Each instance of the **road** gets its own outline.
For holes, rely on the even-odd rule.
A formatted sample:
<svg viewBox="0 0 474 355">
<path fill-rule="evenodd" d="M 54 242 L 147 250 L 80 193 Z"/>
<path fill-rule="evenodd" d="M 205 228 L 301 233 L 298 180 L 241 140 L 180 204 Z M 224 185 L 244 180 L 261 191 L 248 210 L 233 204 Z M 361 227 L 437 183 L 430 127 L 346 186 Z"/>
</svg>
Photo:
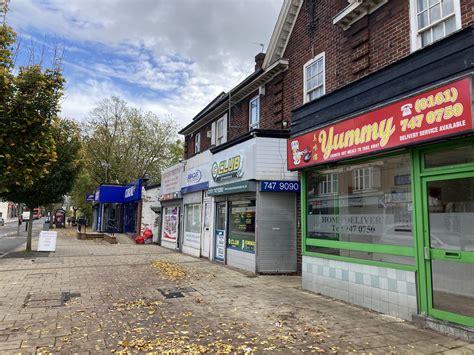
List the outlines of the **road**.
<svg viewBox="0 0 474 355">
<path fill-rule="evenodd" d="M 21 235 L 17 236 L 17 230 L 18 226 L 16 221 L 11 223 L 6 223 L 4 226 L 0 226 L 0 256 L 7 253 L 12 250 L 13 250 L 22 244 L 26 242 L 26 238 L 25 223 L 22 224 L 20 230 L 20 234 Z M 43 219 L 33 221 L 33 233 L 38 232 L 43 228 L 44 219 Z"/>
</svg>

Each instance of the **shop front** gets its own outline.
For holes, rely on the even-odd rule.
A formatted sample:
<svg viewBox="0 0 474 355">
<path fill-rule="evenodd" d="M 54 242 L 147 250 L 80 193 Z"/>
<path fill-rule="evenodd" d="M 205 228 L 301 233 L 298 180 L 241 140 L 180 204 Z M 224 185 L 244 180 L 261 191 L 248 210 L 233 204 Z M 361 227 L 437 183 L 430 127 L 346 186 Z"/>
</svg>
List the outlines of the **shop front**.
<svg viewBox="0 0 474 355">
<path fill-rule="evenodd" d="M 298 175 L 287 171 L 284 155 L 277 152 L 285 152 L 285 139 L 258 136 L 218 151 L 214 150 L 210 166 L 211 177 L 208 193 L 213 199 L 214 230 L 212 244 L 212 259 L 240 269 L 255 273 L 278 273 L 297 272 L 296 211 L 296 194 L 299 190 Z"/>
<path fill-rule="evenodd" d="M 162 222 L 161 233 L 161 246 L 171 249 L 181 249 L 181 238 L 180 234 L 182 230 L 182 217 L 183 201 L 181 191 L 181 184 L 182 174 L 184 170 L 184 163 L 179 163 L 162 171 L 161 180 L 161 193 L 160 198 Z"/>
<path fill-rule="evenodd" d="M 377 103 L 373 108 L 330 124 L 326 123 L 290 137 L 287 147 L 289 170 L 301 172 L 303 280 L 303 288 L 380 312 L 411 320 L 413 315 L 420 314 L 472 327 L 474 323 L 474 152 L 472 101 L 472 75 L 468 74 L 451 78 L 420 88 L 390 103 Z"/>
<path fill-rule="evenodd" d="M 93 230 L 100 232 L 122 232 L 123 228 L 122 220 L 123 208 L 123 199 L 124 187 L 121 185 L 100 185 L 94 194 L 93 211 Z"/>
<path fill-rule="evenodd" d="M 125 233 L 130 234 L 134 236 L 140 233 L 141 225 L 142 224 L 138 222 L 141 221 L 142 209 L 142 199 L 143 179 L 138 179 L 133 182 L 127 185 L 124 188 L 123 204 L 124 216 L 123 224 Z"/>
<path fill-rule="evenodd" d="M 197 257 L 202 256 L 209 259 L 211 235 L 209 220 L 210 221 L 209 211 L 210 201 L 207 195 L 207 191 L 209 184 L 209 175 L 208 166 L 211 155 L 208 150 L 187 160 L 185 164 L 185 170 L 182 176 L 181 192 L 183 196 L 184 214 L 184 226 L 182 248 L 182 252 Z M 203 210 L 203 203 L 206 208 Z"/>
</svg>

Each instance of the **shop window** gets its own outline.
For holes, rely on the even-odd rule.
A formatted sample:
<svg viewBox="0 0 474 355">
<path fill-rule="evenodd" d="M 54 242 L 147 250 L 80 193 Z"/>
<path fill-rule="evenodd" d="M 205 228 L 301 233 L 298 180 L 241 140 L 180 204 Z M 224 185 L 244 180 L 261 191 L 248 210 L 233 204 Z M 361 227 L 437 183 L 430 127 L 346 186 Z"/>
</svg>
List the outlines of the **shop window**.
<svg viewBox="0 0 474 355">
<path fill-rule="evenodd" d="M 255 200 L 250 200 L 248 201 L 235 201 L 231 203 L 230 214 L 230 224 L 229 235 L 227 244 L 229 248 L 247 252 L 255 253 L 255 225 L 256 207 Z"/>
<path fill-rule="evenodd" d="M 328 195 L 335 194 L 337 193 L 338 185 L 338 174 L 334 173 L 329 173 L 331 174 L 325 174 L 321 175 L 322 179 L 319 183 L 319 193 L 322 195 Z"/>
<path fill-rule="evenodd" d="M 380 187 L 380 170 L 375 167 L 362 167 L 353 170 L 353 192 L 360 192 L 373 189 Z"/>
<path fill-rule="evenodd" d="M 201 138 L 200 132 L 199 132 L 195 134 L 194 141 L 194 151 L 195 153 L 199 153 L 200 152 L 200 148 Z"/>
<path fill-rule="evenodd" d="M 459 0 L 411 0 L 410 4 L 412 35 L 412 48 L 415 50 L 429 45 L 434 42 L 447 36 L 457 30 L 461 28 L 460 5 Z"/>
<path fill-rule="evenodd" d="M 413 258 L 406 255 L 391 255 L 391 245 L 414 248 L 414 239 L 412 229 L 412 216 L 410 156 L 408 154 L 394 157 L 384 158 L 357 165 L 342 165 L 329 169 L 311 172 L 307 176 L 307 252 L 312 252 L 394 263 L 409 264 L 413 262 Z M 346 242 L 365 243 L 367 251 L 351 250 Z M 371 251 L 371 244 L 386 246 L 387 255 L 380 251 L 380 247 Z M 329 186 L 333 189 L 333 194 L 328 194 Z M 321 241 L 318 246 L 317 240 Z"/>
<path fill-rule="evenodd" d="M 259 96 L 257 96 L 250 100 L 249 105 L 249 128 L 251 129 L 260 127 L 259 126 L 259 121 L 260 107 Z"/>
<path fill-rule="evenodd" d="M 450 147 L 449 149 L 445 149 L 428 152 L 424 154 L 424 164 L 425 168 L 433 168 L 456 165 L 463 164 L 474 163 L 474 146 L 470 145 L 466 146 Z"/>
<path fill-rule="evenodd" d="M 317 56 L 304 65 L 304 102 L 308 102 L 318 98 L 325 94 L 325 55 L 326 54 L 322 53 Z"/>
<path fill-rule="evenodd" d="M 186 205 L 186 210 L 185 231 L 187 232 L 194 233 L 198 233 L 198 235 L 201 231 L 201 205 L 199 204 L 193 204 L 191 205 Z"/>
</svg>

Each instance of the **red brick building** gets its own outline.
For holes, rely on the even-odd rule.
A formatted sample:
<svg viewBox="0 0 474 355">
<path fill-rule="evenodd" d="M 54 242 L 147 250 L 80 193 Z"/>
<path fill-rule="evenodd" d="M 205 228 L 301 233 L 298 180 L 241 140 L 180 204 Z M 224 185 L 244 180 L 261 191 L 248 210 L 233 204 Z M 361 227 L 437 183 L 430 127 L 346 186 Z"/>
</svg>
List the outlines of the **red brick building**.
<svg viewBox="0 0 474 355">
<path fill-rule="evenodd" d="M 430 101 L 436 96 L 436 88 L 444 88 L 446 93 L 459 93 L 472 85 L 474 0 L 285 0 L 266 53 L 256 55 L 255 72 L 234 88 L 218 96 L 179 133 L 185 135 L 185 159 L 208 150 L 214 155 L 252 139 L 269 137 L 281 139 L 289 135 L 288 166 L 299 173 L 303 190 L 297 201 L 298 270 L 303 256 L 303 284 L 305 288 L 385 313 L 408 319 L 417 313 L 473 327 L 473 284 L 467 280 L 451 281 L 461 274 L 472 279 L 473 255 L 465 243 L 468 224 L 474 179 L 469 150 L 473 143 L 470 92 L 444 97 L 455 104 L 444 107 L 446 120 L 454 116 L 461 122 L 418 132 L 426 122 L 435 123 L 435 111 L 426 112 L 427 122 L 422 121 Z M 357 125 L 363 119 L 383 131 L 376 117 L 382 109 L 393 109 L 400 102 L 405 104 L 402 108 L 403 117 L 412 113 L 414 104 L 419 115 L 394 128 L 394 132 L 412 130 L 412 135 L 399 136 L 405 144 L 394 144 L 399 154 L 378 155 L 386 151 L 379 142 L 368 148 L 366 154 L 347 151 L 329 158 L 331 163 L 322 161 L 316 134 L 329 127 L 339 128 L 349 124 Z M 444 268 L 438 267 L 448 259 L 437 256 L 452 253 L 445 250 L 450 241 L 423 234 L 428 228 L 430 214 L 444 220 L 455 217 L 444 207 L 443 214 L 422 204 L 429 190 L 450 207 L 462 204 L 466 215 L 456 215 L 464 229 L 454 246 L 456 257 L 464 261 Z M 450 170 L 465 174 L 465 190 L 456 195 L 442 182 L 426 187 L 422 176 L 433 174 L 427 164 L 430 149 L 439 150 L 439 171 L 447 174 Z M 460 151 L 462 169 L 446 170 L 440 168 L 457 159 L 442 150 L 454 137 L 453 149 Z M 369 226 L 351 225 L 349 221 L 370 220 L 368 216 L 378 223 Z M 440 225 L 432 228 L 442 230 L 445 236 L 455 233 Z M 447 180 L 457 184 L 456 175 L 446 175 Z M 440 142 L 427 147 L 419 142 Z M 466 308 L 451 306 L 456 303 L 470 305 Z M 357 127 L 346 134 L 360 134 Z M 358 159 L 342 158 L 351 153 Z M 315 144 L 302 146 L 311 138 Z M 430 259 L 430 252 L 438 258 L 436 262 Z M 338 221 L 329 226 L 322 222 Z M 456 296 L 448 292 L 453 289 L 457 290 Z M 437 134 L 427 138 L 435 129 Z"/>
</svg>

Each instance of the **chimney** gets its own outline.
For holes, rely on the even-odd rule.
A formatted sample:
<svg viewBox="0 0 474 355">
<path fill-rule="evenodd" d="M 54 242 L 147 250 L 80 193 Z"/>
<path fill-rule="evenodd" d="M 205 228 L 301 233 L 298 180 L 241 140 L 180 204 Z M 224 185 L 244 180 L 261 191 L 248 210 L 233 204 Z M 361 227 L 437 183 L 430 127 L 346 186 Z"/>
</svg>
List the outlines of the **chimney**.
<svg viewBox="0 0 474 355">
<path fill-rule="evenodd" d="M 263 52 L 259 53 L 255 56 L 255 71 L 256 71 L 262 68 L 263 62 L 265 57 L 265 53 L 261 53 Z"/>
</svg>

